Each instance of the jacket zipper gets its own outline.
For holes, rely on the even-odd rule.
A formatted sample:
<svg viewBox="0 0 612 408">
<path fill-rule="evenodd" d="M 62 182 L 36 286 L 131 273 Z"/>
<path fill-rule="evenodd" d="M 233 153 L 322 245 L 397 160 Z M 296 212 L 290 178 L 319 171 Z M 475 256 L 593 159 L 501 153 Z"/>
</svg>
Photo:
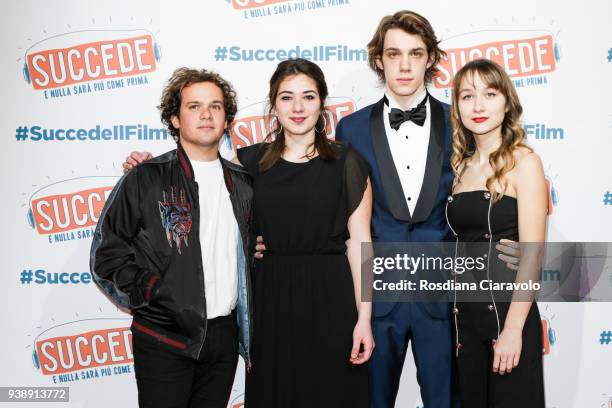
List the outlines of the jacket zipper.
<svg viewBox="0 0 612 408">
<path fill-rule="evenodd" d="M 249 273 L 251 269 L 251 266 L 249 260 L 249 250 L 248 252 L 249 238 L 247 224 L 249 220 L 245 223 L 245 217 L 238 218 L 244 221 L 238 221 L 242 243 L 244 256 L 244 266 L 247 297 L 248 331 L 247 345 L 246 350 L 247 356 L 246 369 L 248 374 L 252 368 L 251 352 L 252 346 L 251 342 L 252 340 L 253 320 L 252 309 L 253 311 L 252 302 L 252 291 Z M 231 194 L 231 198 L 233 199 L 232 206 L 236 203 L 235 210 L 239 210 L 237 194 L 235 188 Z"/>
<path fill-rule="evenodd" d="M 203 315 L 201 316 L 204 320 L 204 334 L 202 338 L 199 350 L 196 358 L 199 360 L 201 354 L 204 346 L 207 332 L 207 310 L 205 290 L 205 281 L 204 277 L 202 252 L 201 243 L 199 237 L 200 233 L 201 223 L 199 200 L 199 187 L 197 182 L 193 181 L 195 188 L 196 193 L 195 196 L 195 200 L 197 204 L 197 215 L 198 219 L 197 226 L 199 254 L 199 259 L 197 260 L 197 264 L 200 265 L 198 273 L 199 273 L 202 284 L 201 283 L 202 290 L 202 294 L 204 298 L 203 305 Z"/>
<path fill-rule="evenodd" d="M 248 247 L 245 253 L 245 277 L 247 288 L 247 311 L 249 319 L 248 335 L 247 364 L 246 368 L 248 373 L 250 373 L 252 366 L 251 354 L 252 350 L 252 343 L 251 345 L 252 338 L 253 322 L 252 309 L 253 311 L 252 302 L 252 291 L 250 279 L 249 275 L 251 270 L 250 263 L 248 257 L 249 256 Z M 251 244 L 250 243 L 247 235 L 246 240 L 247 244 Z"/>
<path fill-rule="evenodd" d="M 248 212 L 242 217 L 237 217 L 237 221 L 240 231 L 241 240 L 243 245 L 245 279 L 247 296 L 248 334 L 246 350 L 247 355 L 246 368 L 248 374 L 251 370 L 253 365 L 251 360 L 252 344 L 253 317 L 252 312 L 253 308 L 252 303 L 252 290 L 249 273 L 251 269 L 251 263 L 249 260 L 249 246 L 248 224 L 249 220 L 247 219 Z M 238 203 L 238 199 L 236 189 L 233 189 L 230 195 L 235 216 L 236 216 L 236 212 L 240 210 Z M 251 211 L 249 208 L 247 211 Z"/>
</svg>

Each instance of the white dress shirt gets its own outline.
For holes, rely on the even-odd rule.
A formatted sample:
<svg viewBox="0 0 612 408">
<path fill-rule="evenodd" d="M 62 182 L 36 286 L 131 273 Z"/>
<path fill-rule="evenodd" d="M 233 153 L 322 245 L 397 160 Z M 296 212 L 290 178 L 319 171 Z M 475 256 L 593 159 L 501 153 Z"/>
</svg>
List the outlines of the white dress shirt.
<svg viewBox="0 0 612 408">
<path fill-rule="evenodd" d="M 397 131 L 390 127 L 389 114 L 392 108 L 406 110 L 414 108 L 428 95 L 424 90 L 407 109 L 403 109 L 388 92 L 384 93 L 390 105 L 384 105 L 383 117 L 386 134 L 394 163 L 399 177 L 406 202 L 412 217 L 418 200 L 424 179 L 430 135 L 431 119 L 431 111 L 429 98 L 426 103 L 427 116 L 423 126 L 419 126 L 411 121 L 403 122 Z"/>
</svg>

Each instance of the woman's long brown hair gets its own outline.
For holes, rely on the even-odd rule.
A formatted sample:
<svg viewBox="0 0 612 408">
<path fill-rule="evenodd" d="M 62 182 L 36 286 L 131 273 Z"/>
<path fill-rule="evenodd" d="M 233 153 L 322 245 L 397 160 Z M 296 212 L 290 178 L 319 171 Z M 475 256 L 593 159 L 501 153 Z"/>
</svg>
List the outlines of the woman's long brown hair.
<svg viewBox="0 0 612 408">
<path fill-rule="evenodd" d="M 502 93 L 506 101 L 506 112 L 501 127 L 501 144 L 489 157 L 489 163 L 495 173 L 486 180 L 486 188 L 491 194 L 494 202 L 500 199 L 506 191 L 507 185 L 506 174 L 516 166 L 514 151 L 522 147 L 534 151 L 524 143 L 525 133 L 520 124 L 520 118 L 523 110 L 515 89 L 509 77 L 501 67 L 492 61 L 483 59 L 478 59 L 468 63 L 458 71 L 454 78 L 451 109 L 452 139 L 452 147 L 451 166 L 455 174 L 455 185 L 459 183 L 466 166 L 466 161 L 473 156 L 476 150 L 476 144 L 473 134 L 462 123 L 458 107 L 460 86 L 464 80 L 472 82 L 476 73 L 487 86 Z M 497 191 L 495 184 L 501 186 L 501 192 Z"/>
<path fill-rule="evenodd" d="M 332 143 L 327 137 L 325 127 L 326 123 L 322 115 L 326 115 L 324 106 L 325 100 L 328 94 L 328 90 L 323 73 L 319 66 L 312 62 L 304 59 L 292 59 L 280 62 L 270 80 L 270 87 L 268 96 L 269 102 L 268 114 L 272 117 L 276 99 L 280 85 L 286 78 L 299 74 L 303 74 L 314 80 L 321 103 L 320 109 L 321 114 L 315 125 L 315 139 L 312 145 L 306 149 L 310 152 L 306 157 L 311 158 L 316 152 L 323 160 L 331 160 L 337 158 L 336 151 L 332 148 Z M 275 128 L 270 130 L 270 132 L 265 139 L 271 143 L 265 145 L 265 149 L 259 161 L 259 168 L 262 172 L 267 170 L 276 164 L 281 157 L 285 149 L 285 137 L 284 132 L 277 119 Z"/>
</svg>

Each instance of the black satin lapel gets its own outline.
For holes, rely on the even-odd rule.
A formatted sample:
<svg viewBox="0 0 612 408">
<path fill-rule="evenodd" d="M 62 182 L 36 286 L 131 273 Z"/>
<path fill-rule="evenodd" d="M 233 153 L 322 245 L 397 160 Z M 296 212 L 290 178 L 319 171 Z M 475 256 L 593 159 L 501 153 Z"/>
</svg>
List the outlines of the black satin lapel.
<svg viewBox="0 0 612 408">
<path fill-rule="evenodd" d="M 443 152 L 445 139 L 446 123 L 444 116 L 444 111 L 440 102 L 430 96 L 431 117 L 430 136 L 428 149 L 426 166 L 423 183 L 417 204 L 414 212 L 412 221 L 416 223 L 425 221 L 429 217 L 434 205 L 438 190 L 443 163 Z"/>
<path fill-rule="evenodd" d="M 383 118 L 383 100 L 381 100 L 373 106 L 371 114 L 370 121 L 371 132 L 373 140 L 374 151 L 384 191 L 390 211 L 395 218 L 402 221 L 410 222 L 411 218 L 399 177 L 393 160 L 386 134 Z"/>
</svg>

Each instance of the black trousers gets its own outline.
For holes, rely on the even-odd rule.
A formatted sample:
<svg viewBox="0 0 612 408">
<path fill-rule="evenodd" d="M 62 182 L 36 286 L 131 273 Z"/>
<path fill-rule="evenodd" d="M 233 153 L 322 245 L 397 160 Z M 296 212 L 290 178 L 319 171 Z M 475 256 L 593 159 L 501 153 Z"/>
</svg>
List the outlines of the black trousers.
<svg viewBox="0 0 612 408">
<path fill-rule="evenodd" d="M 518 366 L 509 374 L 500 375 L 492 372 L 493 358 L 493 341 L 497 336 L 497 321 L 494 310 L 490 310 L 487 304 L 479 303 L 458 303 L 459 312 L 457 316 L 460 347 L 457 359 L 458 378 L 462 408 L 545 408 L 544 393 L 542 340 L 542 326 L 537 304 L 533 303 L 523 329 L 521 354 Z M 509 307 L 509 303 L 497 303 L 502 330 Z"/>
<path fill-rule="evenodd" d="M 139 407 L 144 408 L 226 408 L 230 395 L 238 362 L 238 349 L 237 328 L 235 314 L 225 317 L 221 317 L 209 320 L 205 342 L 198 360 L 174 353 L 158 346 L 155 339 L 148 340 L 135 335 L 132 339 L 133 345 L 135 375 L 137 384 Z"/>
</svg>

